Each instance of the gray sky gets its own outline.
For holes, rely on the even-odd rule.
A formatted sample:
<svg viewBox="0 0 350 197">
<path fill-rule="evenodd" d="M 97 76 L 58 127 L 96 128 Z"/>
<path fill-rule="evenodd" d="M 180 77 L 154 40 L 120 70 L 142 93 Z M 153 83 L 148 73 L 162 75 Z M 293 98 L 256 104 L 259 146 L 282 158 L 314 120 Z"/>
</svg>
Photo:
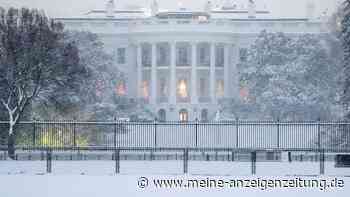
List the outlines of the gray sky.
<svg viewBox="0 0 350 197">
<path fill-rule="evenodd" d="M 7 8 L 10 7 L 20 7 L 24 6 L 26 7 L 44 9 L 50 17 L 67 17 L 80 16 L 88 11 L 92 9 L 104 9 L 106 0 L 0 0 L 0 6 Z M 284 17 L 304 17 L 306 12 L 306 5 L 309 0 L 255 0 L 259 7 L 265 7 L 262 5 L 266 4 L 266 6 L 274 15 Z M 193 9 L 202 9 L 204 4 L 207 0 L 158 0 L 161 8 L 169 9 L 175 9 L 180 2 L 186 7 Z M 313 0 L 316 5 L 316 14 L 319 15 L 327 9 L 328 9 L 330 14 L 335 10 L 338 0 Z M 118 8 L 122 8 L 127 5 L 136 5 L 149 7 L 151 0 L 115 0 Z M 211 0 L 216 4 L 217 4 L 224 0 Z M 236 2 L 246 2 L 249 0 L 236 0 Z"/>
</svg>

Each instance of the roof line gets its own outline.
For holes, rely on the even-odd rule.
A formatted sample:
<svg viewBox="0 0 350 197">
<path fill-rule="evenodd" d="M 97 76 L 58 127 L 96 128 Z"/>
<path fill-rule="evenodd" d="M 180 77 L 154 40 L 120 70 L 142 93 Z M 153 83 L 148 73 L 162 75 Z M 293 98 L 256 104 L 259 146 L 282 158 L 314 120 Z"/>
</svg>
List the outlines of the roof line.
<svg viewBox="0 0 350 197">
<path fill-rule="evenodd" d="M 138 10 L 115 10 L 114 13 L 144 13 L 144 11 Z M 106 13 L 106 11 L 104 10 L 92 10 L 88 12 L 85 14 L 98 13 Z"/>
<path fill-rule="evenodd" d="M 248 13 L 248 11 L 246 10 L 215 10 L 211 12 L 214 13 L 241 13 L 239 14 L 244 13 Z M 269 11 L 265 11 L 261 10 L 262 11 L 256 11 L 257 14 L 267 14 L 271 13 Z"/>
<path fill-rule="evenodd" d="M 53 18 L 53 20 L 64 20 L 68 21 L 81 20 L 92 21 L 96 20 L 96 21 L 100 20 L 107 21 L 128 21 L 142 19 L 148 19 L 146 18 L 126 18 L 122 19 L 112 18 Z M 227 19 L 225 20 L 234 21 L 262 21 L 260 22 L 267 21 L 301 21 L 305 22 L 310 20 L 306 18 L 278 18 L 262 19 L 252 18 L 248 18 L 246 19 Z M 216 18 L 213 20 L 220 20 L 220 18 Z"/>
</svg>

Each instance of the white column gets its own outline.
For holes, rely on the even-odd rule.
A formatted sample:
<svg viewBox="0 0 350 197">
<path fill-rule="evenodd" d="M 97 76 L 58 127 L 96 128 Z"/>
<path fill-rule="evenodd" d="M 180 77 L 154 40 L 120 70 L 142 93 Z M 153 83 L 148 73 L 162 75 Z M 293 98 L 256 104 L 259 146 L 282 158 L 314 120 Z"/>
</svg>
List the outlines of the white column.
<svg viewBox="0 0 350 197">
<path fill-rule="evenodd" d="M 143 98 L 142 91 L 142 85 L 143 77 L 142 72 L 143 68 L 142 61 L 142 53 L 141 55 L 142 51 L 141 44 L 137 44 L 137 97 L 140 98 L 138 99 Z"/>
<path fill-rule="evenodd" d="M 191 73 L 191 103 L 194 104 L 198 104 L 197 89 L 197 55 L 197 44 L 195 43 L 191 43 L 192 53 Z"/>
<path fill-rule="evenodd" d="M 156 104 L 157 92 L 157 73 L 156 56 L 156 44 L 154 43 L 152 43 L 152 59 L 151 76 L 151 104 Z"/>
<path fill-rule="evenodd" d="M 176 104 L 176 42 L 172 42 L 170 43 L 171 47 L 171 56 L 170 73 L 170 89 L 169 94 L 170 92 L 170 96 L 169 100 L 170 104 Z"/>
<path fill-rule="evenodd" d="M 232 64 L 232 72 L 233 76 L 231 84 L 233 85 L 231 94 L 230 96 L 235 98 L 236 99 L 240 99 L 239 96 L 239 75 L 237 66 L 239 62 L 239 52 L 240 48 L 239 45 L 236 45 L 232 46 L 233 63 Z"/>
<path fill-rule="evenodd" d="M 216 103 L 216 85 L 215 68 L 215 57 L 216 59 L 215 50 L 215 43 L 211 43 L 210 46 L 210 88 L 209 86 L 211 102 L 214 103 Z"/>
<path fill-rule="evenodd" d="M 229 67 L 229 46 L 230 45 L 226 44 L 224 46 L 224 98 L 228 98 L 229 96 L 229 95 L 230 73 L 231 73 Z"/>
</svg>

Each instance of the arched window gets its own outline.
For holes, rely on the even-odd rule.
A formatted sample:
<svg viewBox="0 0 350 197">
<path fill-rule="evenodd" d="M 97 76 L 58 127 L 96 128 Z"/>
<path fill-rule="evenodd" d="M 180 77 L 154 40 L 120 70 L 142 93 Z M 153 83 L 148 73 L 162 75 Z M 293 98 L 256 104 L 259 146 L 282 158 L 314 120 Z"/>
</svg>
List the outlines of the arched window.
<svg viewBox="0 0 350 197">
<path fill-rule="evenodd" d="M 166 111 L 164 109 L 160 109 L 158 112 L 158 118 L 160 122 L 165 122 L 166 120 Z"/>
<path fill-rule="evenodd" d="M 188 111 L 185 109 L 181 109 L 179 113 L 179 119 L 180 121 L 185 122 L 189 120 L 189 118 Z"/>
<path fill-rule="evenodd" d="M 206 109 L 202 109 L 201 112 L 201 121 L 207 122 L 208 120 L 208 110 Z"/>
</svg>

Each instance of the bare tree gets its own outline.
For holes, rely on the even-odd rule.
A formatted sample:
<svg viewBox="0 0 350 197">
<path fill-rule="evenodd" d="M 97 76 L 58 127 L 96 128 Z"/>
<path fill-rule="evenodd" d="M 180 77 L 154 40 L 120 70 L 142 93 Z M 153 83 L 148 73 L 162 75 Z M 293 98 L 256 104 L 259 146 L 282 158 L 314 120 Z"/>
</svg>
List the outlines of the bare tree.
<svg viewBox="0 0 350 197">
<path fill-rule="evenodd" d="M 71 43 L 64 42 L 63 26 L 49 19 L 41 12 L 37 10 L 21 9 L 20 10 L 12 8 L 5 10 L 0 8 L 0 102 L 6 109 L 9 123 L 8 138 L 8 148 L 9 156 L 13 159 L 15 151 L 15 128 L 22 116 L 24 112 L 33 100 L 38 99 L 44 99 L 50 96 L 57 88 L 64 87 L 68 90 L 74 88 L 85 71 L 84 68 L 79 66 L 79 60 L 77 48 Z"/>
</svg>

